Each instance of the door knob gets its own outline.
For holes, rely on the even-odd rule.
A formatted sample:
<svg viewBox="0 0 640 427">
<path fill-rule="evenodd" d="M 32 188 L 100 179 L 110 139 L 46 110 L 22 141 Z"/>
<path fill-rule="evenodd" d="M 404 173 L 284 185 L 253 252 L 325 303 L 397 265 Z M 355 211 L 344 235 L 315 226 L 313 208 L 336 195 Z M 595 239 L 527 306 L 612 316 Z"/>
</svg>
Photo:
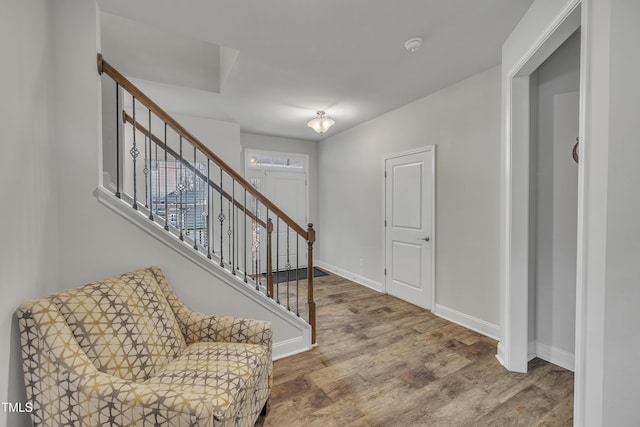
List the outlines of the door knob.
<svg viewBox="0 0 640 427">
<path fill-rule="evenodd" d="M 419 240 L 424 240 L 422 241 L 428 242 L 430 241 L 430 237 L 428 235 L 427 237 L 419 238 Z"/>
</svg>

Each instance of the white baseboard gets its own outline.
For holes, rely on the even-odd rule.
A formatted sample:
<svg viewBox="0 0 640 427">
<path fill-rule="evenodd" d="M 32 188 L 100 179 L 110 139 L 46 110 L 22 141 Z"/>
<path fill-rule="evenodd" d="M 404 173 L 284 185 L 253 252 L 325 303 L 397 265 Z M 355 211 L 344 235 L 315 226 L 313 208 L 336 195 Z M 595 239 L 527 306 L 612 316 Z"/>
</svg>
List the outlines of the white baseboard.
<svg viewBox="0 0 640 427">
<path fill-rule="evenodd" d="M 494 339 L 499 340 L 500 331 L 499 326 L 474 317 L 442 305 L 436 303 L 433 313 L 441 317 L 467 328 Z"/>
<path fill-rule="evenodd" d="M 328 271 L 332 273 L 345 278 L 366 287 L 370 288 L 379 292 L 384 292 L 384 286 L 383 284 L 351 272 L 319 260 L 314 260 L 314 265 L 318 267 Z"/>
<path fill-rule="evenodd" d="M 574 354 L 540 342 L 533 343 L 530 343 L 529 356 L 529 361 L 535 357 L 539 357 L 539 358 L 574 372 L 575 366 L 575 356 Z"/>
<path fill-rule="evenodd" d="M 308 341 L 302 337 L 296 337 L 289 339 L 274 343 L 272 349 L 273 355 L 272 353 L 273 360 L 277 360 L 310 350 L 313 346 L 309 346 Z"/>
</svg>

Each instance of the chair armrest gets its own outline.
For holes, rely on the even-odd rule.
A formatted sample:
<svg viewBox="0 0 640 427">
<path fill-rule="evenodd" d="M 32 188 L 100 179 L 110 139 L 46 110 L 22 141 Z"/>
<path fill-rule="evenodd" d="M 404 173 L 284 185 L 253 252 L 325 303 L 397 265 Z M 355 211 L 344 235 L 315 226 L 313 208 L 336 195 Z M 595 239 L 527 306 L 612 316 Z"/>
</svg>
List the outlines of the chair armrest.
<svg viewBox="0 0 640 427">
<path fill-rule="evenodd" d="M 271 355 L 273 334 L 270 322 L 225 316 L 207 314 L 191 310 L 175 293 L 169 285 L 161 269 L 157 267 L 150 267 L 172 310 L 179 324 L 187 344 L 204 341 L 248 343 L 265 345 Z"/>
<path fill-rule="evenodd" d="M 272 330 L 271 323 L 266 321 L 247 319 L 235 317 L 216 315 L 210 315 L 189 310 L 181 312 L 183 318 L 179 318 L 179 322 L 185 324 L 185 338 L 188 343 L 205 341 L 224 342 L 246 343 L 259 344 L 265 346 L 271 351 L 272 343 Z"/>
</svg>

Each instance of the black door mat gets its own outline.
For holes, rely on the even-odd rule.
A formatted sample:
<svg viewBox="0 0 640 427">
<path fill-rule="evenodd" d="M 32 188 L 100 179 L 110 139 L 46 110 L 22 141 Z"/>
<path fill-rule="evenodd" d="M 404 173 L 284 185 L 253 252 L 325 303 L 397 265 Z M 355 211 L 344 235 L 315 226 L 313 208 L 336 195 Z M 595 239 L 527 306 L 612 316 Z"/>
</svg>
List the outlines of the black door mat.
<svg viewBox="0 0 640 427">
<path fill-rule="evenodd" d="M 291 281 L 307 279 L 307 268 L 305 267 L 303 268 L 287 270 L 283 270 L 273 273 L 274 283 L 281 283 Z M 315 267 L 313 269 L 313 277 L 321 277 L 329 274 Z"/>
</svg>

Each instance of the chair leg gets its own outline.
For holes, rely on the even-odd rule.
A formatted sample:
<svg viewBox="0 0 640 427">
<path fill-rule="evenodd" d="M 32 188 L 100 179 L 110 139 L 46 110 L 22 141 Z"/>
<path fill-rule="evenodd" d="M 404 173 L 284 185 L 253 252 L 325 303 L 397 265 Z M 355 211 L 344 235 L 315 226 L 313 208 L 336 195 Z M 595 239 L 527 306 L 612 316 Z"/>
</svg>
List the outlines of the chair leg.
<svg viewBox="0 0 640 427">
<path fill-rule="evenodd" d="M 267 400 L 264 406 L 261 411 L 260 415 L 262 416 L 266 416 L 268 414 L 269 408 L 269 400 Z"/>
</svg>

